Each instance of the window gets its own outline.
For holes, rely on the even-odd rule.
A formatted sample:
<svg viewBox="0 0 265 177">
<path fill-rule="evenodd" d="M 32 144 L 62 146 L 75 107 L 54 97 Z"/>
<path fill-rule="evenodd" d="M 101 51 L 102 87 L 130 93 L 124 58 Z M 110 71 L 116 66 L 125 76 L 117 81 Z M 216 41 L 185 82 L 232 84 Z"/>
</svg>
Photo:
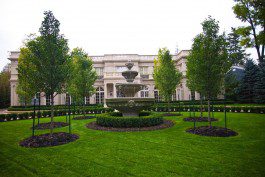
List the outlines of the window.
<svg viewBox="0 0 265 177">
<path fill-rule="evenodd" d="M 39 92 L 37 93 L 36 94 L 36 105 L 39 105 L 41 97 L 40 96 L 40 92 Z"/>
<path fill-rule="evenodd" d="M 162 99 L 160 95 L 159 94 L 159 90 L 158 90 L 155 88 L 154 92 L 155 102 L 159 102 L 163 100 Z"/>
<path fill-rule="evenodd" d="M 103 76 L 103 67 L 95 67 L 95 70 L 98 76 Z"/>
<path fill-rule="evenodd" d="M 144 67 L 140 67 L 140 75 L 148 75 L 148 67 L 146 66 L 142 66 Z"/>
<path fill-rule="evenodd" d="M 104 89 L 102 87 L 98 87 L 96 90 L 96 104 L 103 104 L 104 100 Z"/>
<path fill-rule="evenodd" d="M 88 96 L 86 97 L 85 98 L 85 105 L 89 105 L 90 103 L 90 97 Z"/>
<path fill-rule="evenodd" d="M 51 95 L 46 95 L 46 105 L 49 105 L 47 106 L 51 105 Z"/>
<path fill-rule="evenodd" d="M 122 72 L 127 70 L 127 67 L 125 66 L 117 66 L 115 68 L 117 73 L 118 72 Z"/>
<path fill-rule="evenodd" d="M 172 95 L 172 101 L 176 101 L 177 99 L 176 90 Z"/>
<path fill-rule="evenodd" d="M 141 97 L 145 98 L 148 97 L 149 97 L 149 91 L 147 86 L 146 86 L 142 89 L 144 90 L 141 90 L 140 94 L 141 92 Z"/>
<path fill-rule="evenodd" d="M 71 96 L 68 94 L 66 94 L 66 104 L 68 105 L 70 101 L 70 106 L 71 104 Z"/>
</svg>

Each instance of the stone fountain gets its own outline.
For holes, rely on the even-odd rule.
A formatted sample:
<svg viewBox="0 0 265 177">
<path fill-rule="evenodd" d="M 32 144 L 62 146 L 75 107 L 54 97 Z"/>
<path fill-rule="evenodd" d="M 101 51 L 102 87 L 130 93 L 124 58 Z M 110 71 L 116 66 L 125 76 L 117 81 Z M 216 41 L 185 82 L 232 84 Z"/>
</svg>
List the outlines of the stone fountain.
<svg viewBox="0 0 265 177">
<path fill-rule="evenodd" d="M 126 71 L 122 72 L 122 76 L 126 79 L 127 83 L 120 83 L 116 84 L 116 89 L 124 95 L 124 97 L 122 97 L 106 99 L 106 102 L 107 106 L 115 109 L 122 113 L 123 117 L 134 116 L 139 116 L 140 111 L 145 109 L 149 107 L 154 104 L 154 98 L 143 98 L 135 97 L 136 94 L 145 87 L 145 85 L 136 83 L 133 83 L 133 82 L 135 78 L 138 74 L 138 72 L 136 71 L 131 70 L 134 64 L 133 63 L 129 61 L 129 62 L 124 65 L 129 69 Z"/>
</svg>

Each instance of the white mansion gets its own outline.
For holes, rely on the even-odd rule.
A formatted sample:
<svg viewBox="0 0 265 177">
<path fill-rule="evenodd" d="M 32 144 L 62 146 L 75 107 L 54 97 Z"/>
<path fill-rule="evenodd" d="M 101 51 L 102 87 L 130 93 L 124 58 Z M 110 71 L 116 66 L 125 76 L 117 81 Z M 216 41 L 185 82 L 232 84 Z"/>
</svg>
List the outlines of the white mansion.
<svg viewBox="0 0 265 177">
<path fill-rule="evenodd" d="M 116 89 L 115 84 L 120 83 L 126 82 L 124 78 L 122 77 L 121 72 L 127 69 L 124 64 L 130 59 L 134 64 L 132 70 L 138 71 L 139 73 L 135 80 L 136 83 L 141 83 L 147 86 L 144 90 L 140 91 L 136 96 L 141 97 L 155 97 L 156 101 L 160 101 L 159 91 L 155 88 L 153 76 L 154 60 L 157 56 L 155 55 L 122 54 L 121 54 L 106 54 L 102 56 L 90 56 L 93 61 L 94 67 L 98 75 L 98 78 L 93 86 L 96 88 L 96 93 L 90 97 L 84 98 L 86 104 L 92 104 L 105 103 L 105 98 L 113 98 L 120 96 Z M 191 94 L 189 89 L 187 88 L 185 74 L 186 76 L 186 58 L 189 52 L 188 50 L 183 50 L 173 56 L 173 59 L 175 62 L 176 67 L 184 76 L 179 87 L 178 85 L 175 92 L 172 96 L 172 101 L 179 100 L 188 100 Z M 11 106 L 18 106 L 20 105 L 18 97 L 16 90 L 18 82 L 18 72 L 17 72 L 19 52 L 14 51 L 10 53 L 9 59 L 11 62 L 11 76 L 10 80 L 11 92 Z M 60 105 L 64 104 L 68 99 L 72 99 L 68 95 L 64 94 L 59 94 L 55 96 L 54 105 Z M 40 101 L 41 105 L 50 105 L 50 97 L 45 97 L 45 93 L 41 93 L 41 97 Z M 195 99 L 199 99 L 199 95 L 195 92 Z"/>
</svg>

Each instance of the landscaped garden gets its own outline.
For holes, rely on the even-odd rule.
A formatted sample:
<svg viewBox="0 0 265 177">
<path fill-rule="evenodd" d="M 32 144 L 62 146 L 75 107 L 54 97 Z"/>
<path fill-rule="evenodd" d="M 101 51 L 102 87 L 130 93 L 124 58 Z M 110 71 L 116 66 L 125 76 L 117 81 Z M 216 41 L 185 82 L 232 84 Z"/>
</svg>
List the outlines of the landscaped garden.
<svg viewBox="0 0 265 177">
<path fill-rule="evenodd" d="M 128 132 L 113 132 L 88 129 L 85 124 L 95 121 L 97 119 L 76 120 L 72 120 L 72 133 L 80 136 L 76 141 L 63 145 L 51 147 L 39 148 L 26 148 L 19 145 L 20 141 L 31 136 L 32 120 L 22 120 L 3 122 L 0 123 L 0 150 L 1 176 L 112 176 L 264 176 L 265 155 L 264 151 L 265 147 L 265 114 L 239 113 L 227 113 L 228 117 L 228 127 L 237 132 L 238 136 L 226 137 L 208 137 L 191 134 L 186 132 L 186 128 L 193 127 L 193 123 L 183 121 L 183 118 L 189 117 L 189 113 L 185 112 L 182 116 L 172 116 L 163 117 L 167 120 L 171 120 L 176 124 L 170 128 L 152 131 Z M 222 127 L 224 123 L 224 113 L 215 113 L 215 117 L 219 121 L 212 122 L 213 126 L 218 126 Z M 68 132 L 68 127 L 54 128 L 54 132 Z M 65 122 L 65 116 L 55 117 L 55 121 Z M 40 134 L 49 133 L 49 130 L 36 130 L 36 134 Z M 49 122 L 49 118 L 42 118 L 40 123 Z M 207 122 L 197 122 L 196 125 L 207 125 Z"/>
</svg>

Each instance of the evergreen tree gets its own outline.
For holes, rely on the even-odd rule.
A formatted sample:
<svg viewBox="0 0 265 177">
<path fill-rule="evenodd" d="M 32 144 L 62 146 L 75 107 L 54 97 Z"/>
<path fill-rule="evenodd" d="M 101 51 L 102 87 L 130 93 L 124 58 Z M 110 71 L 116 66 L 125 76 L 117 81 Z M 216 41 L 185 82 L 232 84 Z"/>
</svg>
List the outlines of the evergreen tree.
<svg viewBox="0 0 265 177">
<path fill-rule="evenodd" d="M 244 67 L 244 75 L 240 84 L 239 89 L 239 99 L 242 103 L 243 102 L 253 103 L 254 101 L 255 92 L 254 87 L 256 84 L 257 79 L 258 67 L 252 60 L 247 60 Z"/>
<path fill-rule="evenodd" d="M 229 59 L 233 66 L 234 65 L 243 65 L 248 56 L 245 52 L 245 49 L 241 46 L 240 45 L 240 35 L 239 35 L 235 32 L 235 28 L 232 28 L 232 32 L 228 34 L 227 41 L 228 41 L 227 52 L 228 50 L 228 55 Z"/>
<path fill-rule="evenodd" d="M 260 103 L 265 103 L 265 62 L 263 62 L 259 64 L 259 69 L 257 73 L 257 81 L 254 88 L 255 94 L 255 102 Z"/>
<path fill-rule="evenodd" d="M 240 81 L 237 80 L 235 74 L 231 71 L 227 73 L 225 77 L 225 85 L 224 83 L 225 93 L 226 99 L 236 101 L 238 97 L 238 89 Z"/>
</svg>

